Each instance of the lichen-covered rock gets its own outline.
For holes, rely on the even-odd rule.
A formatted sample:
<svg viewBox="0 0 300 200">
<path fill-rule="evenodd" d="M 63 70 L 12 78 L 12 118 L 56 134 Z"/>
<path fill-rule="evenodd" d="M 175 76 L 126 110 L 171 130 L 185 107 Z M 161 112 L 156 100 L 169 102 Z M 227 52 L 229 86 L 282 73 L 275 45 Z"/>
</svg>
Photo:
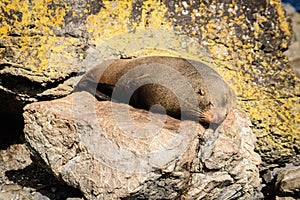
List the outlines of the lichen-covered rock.
<svg viewBox="0 0 300 200">
<path fill-rule="evenodd" d="M 238 95 L 241 107 L 250 115 L 255 134 L 258 136 L 257 149 L 266 163 L 284 162 L 292 158 L 299 150 L 300 142 L 299 81 L 292 70 L 287 64 L 287 60 L 282 53 L 287 49 L 291 35 L 291 28 L 281 5 L 281 1 L 276 0 L 264 1 L 258 0 L 237 2 L 212 0 L 208 1 L 158 1 L 154 0 L 140 1 L 82 1 L 78 0 L 30 1 L 18 1 L 0 2 L 1 11 L 0 16 L 0 74 L 1 88 L 0 111 L 13 112 L 17 110 L 21 113 L 22 106 L 31 102 L 56 98 L 64 96 L 71 92 L 77 75 L 105 59 L 136 56 L 163 55 L 178 56 L 211 63 L 216 69 L 234 88 Z"/>
<path fill-rule="evenodd" d="M 70 185 L 80 189 L 88 199 L 107 198 L 113 199 L 120 198 L 171 199 L 177 198 L 196 199 L 200 197 L 208 199 L 214 198 L 229 199 L 236 198 L 247 199 L 253 197 L 258 190 L 260 182 L 257 166 L 260 162 L 260 157 L 254 151 L 255 136 L 250 129 L 250 121 L 246 114 L 238 109 L 233 109 L 222 124 L 215 131 L 211 129 L 205 129 L 198 123 L 186 120 L 182 121 L 167 116 L 133 108 L 128 105 L 105 101 L 100 102 L 87 92 L 78 92 L 58 100 L 33 103 L 25 107 L 24 117 L 25 121 L 25 137 L 34 154 L 38 154 L 55 175 Z"/>
</svg>

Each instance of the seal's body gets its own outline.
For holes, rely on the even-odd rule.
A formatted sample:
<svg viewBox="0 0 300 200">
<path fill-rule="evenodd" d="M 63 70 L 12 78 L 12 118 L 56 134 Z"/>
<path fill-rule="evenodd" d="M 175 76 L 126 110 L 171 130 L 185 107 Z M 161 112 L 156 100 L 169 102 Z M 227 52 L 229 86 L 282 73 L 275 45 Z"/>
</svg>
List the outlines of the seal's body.
<svg viewBox="0 0 300 200">
<path fill-rule="evenodd" d="M 208 123 L 219 123 L 223 121 L 229 111 L 234 105 L 236 101 L 236 97 L 234 91 L 230 87 L 214 70 L 203 63 L 195 61 L 172 57 L 159 57 L 148 57 L 129 59 L 123 59 L 109 60 L 102 63 L 91 69 L 79 82 L 78 87 L 81 90 L 86 90 L 92 93 L 100 100 L 114 100 L 132 105 L 139 108 L 148 109 L 157 104 L 161 105 L 165 109 L 166 113 L 177 118 L 182 117 L 195 118 L 201 122 Z"/>
</svg>

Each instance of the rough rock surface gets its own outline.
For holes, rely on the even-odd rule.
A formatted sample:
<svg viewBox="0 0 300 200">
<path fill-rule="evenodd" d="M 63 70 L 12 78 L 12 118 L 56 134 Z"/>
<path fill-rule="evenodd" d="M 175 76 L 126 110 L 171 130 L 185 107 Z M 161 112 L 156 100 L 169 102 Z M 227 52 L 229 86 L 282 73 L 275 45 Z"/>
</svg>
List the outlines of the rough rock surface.
<svg viewBox="0 0 300 200">
<path fill-rule="evenodd" d="M 277 170 L 276 173 L 276 180 L 275 187 L 278 195 L 280 195 L 289 196 L 287 195 L 293 196 L 296 198 L 300 198 L 300 166 L 291 166 L 283 168 Z"/>
<path fill-rule="evenodd" d="M 115 199 L 122 198 L 173 199 L 177 198 L 194 199 L 201 197 L 208 199 L 230 199 L 235 198 L 248 199 L 256 195 L 260 184 L 257 166 L 260 162 L 260 157 L 254 151 L 255 136 L 250 129 L 250 120 L 244 112 L 238 109 L 233 109 L 222 124 L 216 130 L 203 128 L 200 124 L 192 121 L 181 121 L 167 116 L 133 108 L 127 105 L 110 102 L 99 102 L 87 92 L 78 92 L 58 100 L 33 103 L 25 107 L 25 137 L 34 153 L 39 155 L 45 164 L 57 176 L 73 187 L 79 188 L 88 199 L 103 198 Z"/>
<path fill-rule="evenodd" d="M 293 35 L 292 39 L 291 44 L 289 47 L 288 51 L 285 52 L 285 54 L 288 58 L 291 66 L 292 66 L 295 71 L 298 78 L 300 79 L 300 56 L 299 52 L 300 48 L 300 13 L 298 12 L 293 12 L 289 14 L 292 21 L 293 31 Z"/>
<path fill-rule="evenodd" d="M 234 88 L 238 95 L 241 107 L 250 115 L 255 134 L 258 136 L 257 149 L 266 163 L 286 162 L 298 153 L 300 144 L 299 127 L 300 118 L 299 105 L 299 81 L 288 64 L 283 52 L 287 49 L 291 35 L 291 26 L 285 15 L 281 3 L 277 0 L 263 1 L 259 0 L 245 1 L 220 1 L 216 0 L 202 1 L 158 1 L 154 0 L 136 1 L 108 1 L 54 0 L 49 2 L 36 0 L 30 1 L 22 0 L 20 1 L 1 1 L 0 26 L 0 111 L 0 115 L 5 117 L 9 114 L 21 116 L 23 106 L 31 102 L 62 97 L 70 93 L 73 89 L 74 82 L 78 76 L 88 68 L 105 59 L 136 56 L 163 55 L 179 56 L 196 60 L 210 62 L 216 69 Z M 20 126 L 22 128 L 22 120 L 18 119 Z"/>
<path fill-rule="evenodd" d="M 283 199 L 281 200 L 287 199 L 292 200 L 299 199 L 300 197 L 300 168 L 299 163 L 288 163 L 284 165 L 286 166 L 280 166 L 274 167 L 265 171 L 264 173 L 261 173 L 263 178 L 262 183 L 267 185 L 261 189 L 264 194 L 265 199 Z"/>
<path fill-rule="evenodd" d="M 58 181 L 54 176 L 50 174 L 41 167 L 36 161 L 32 161 L 30 154 L 25 144 L 14 144 L 4 150 L 0 150 L 0 200 L 18 200 L 22 199 L 27 200 L 58 200 L 65 199 L 71 197 L 82 197 L 82 193 L 78 190 L 68 186 L 64 183 Z"/>
<path fill-rule="evenodd" d="M 5 176 L 5 171 L 10 170 L 16 170 L 24 168 L 32 163 L 29 152 L 26 148 L 24 144 L 17 144 L 10 146 L 8 149 L 4 150 L 0 150 L 1 154 L 0 155 L 0 164 L 1 162 L 0 169 L 0 183 L 3 183 L 7 180 Z M 12 158 L 13 156 L 13 160 Z"/>
</svg>

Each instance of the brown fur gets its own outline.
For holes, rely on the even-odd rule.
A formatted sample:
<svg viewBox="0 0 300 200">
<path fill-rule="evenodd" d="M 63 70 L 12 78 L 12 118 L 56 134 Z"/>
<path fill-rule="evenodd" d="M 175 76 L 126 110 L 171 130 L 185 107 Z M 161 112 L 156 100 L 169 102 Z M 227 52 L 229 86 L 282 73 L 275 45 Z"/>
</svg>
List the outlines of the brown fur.
<svg viewBox="0 0 300 200">
<path fill-rule="evenodd" d="M 176 117 L 193 117 L 199 119 L 200 122 L 211 123 L 219 123 L 223 121 L 229 111 L 236 102 L 236 97 L 234 91 L 230 87 L 214 70 L 203 63 L 195 61 L 171 57 L 143 57 L 145 58 L 125 59 L 119 59 L 106 61 L 90 70 L 81 80 L 78 85 L 81 90 L 87 90 L 94 94 L 99 100 L 116 100 L 121 102 L 128 103 L 134 106 L 148 110 L 152 106 L 158 104 L 162 106 L 169 115 Z"/>
</svg>

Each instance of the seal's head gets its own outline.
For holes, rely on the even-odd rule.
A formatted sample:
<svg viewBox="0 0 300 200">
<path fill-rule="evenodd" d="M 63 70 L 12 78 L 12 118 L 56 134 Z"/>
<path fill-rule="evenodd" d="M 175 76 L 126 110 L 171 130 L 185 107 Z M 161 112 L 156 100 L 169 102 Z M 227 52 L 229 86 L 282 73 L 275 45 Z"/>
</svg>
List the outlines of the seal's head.
<svg viewBox="0 0 300 200">
<path fill-rule="evenodd" d="M 202 62 L 191 60 L 186 60 L 192 67 L 188 68 L 189 73 L 186 76 L 194 91 L 194 93 L 199 105 L 190 107 L 188 109 L 192 110 L 194 116 L 198 116 L 199 122 L 207 124 L 221 124 L 226 117 L 228 113 L 236 103 L 236 96 L 234 91 L 224 79 L 211 67 L 209 65 Z"/>
<path fill-rule="evenodd" d="M 228 113 L 236 103 L 237 98 L 236 97 L 235 93 L 233 90 L 223 79 L 217 78 L 214 84 L 208 86 L 209 97 L 210 98 L 205 101 L 200 102 L 199 104 L 205 104 L 205 106 L 203 105 L 199 105 L 199 108 L 203 107 L 201 112 L 200 110 L 199 114 L 199 121 L 203 123 L 212 124 L 219 124 L 223 122 L 226 117 Z"/>
</svg>

